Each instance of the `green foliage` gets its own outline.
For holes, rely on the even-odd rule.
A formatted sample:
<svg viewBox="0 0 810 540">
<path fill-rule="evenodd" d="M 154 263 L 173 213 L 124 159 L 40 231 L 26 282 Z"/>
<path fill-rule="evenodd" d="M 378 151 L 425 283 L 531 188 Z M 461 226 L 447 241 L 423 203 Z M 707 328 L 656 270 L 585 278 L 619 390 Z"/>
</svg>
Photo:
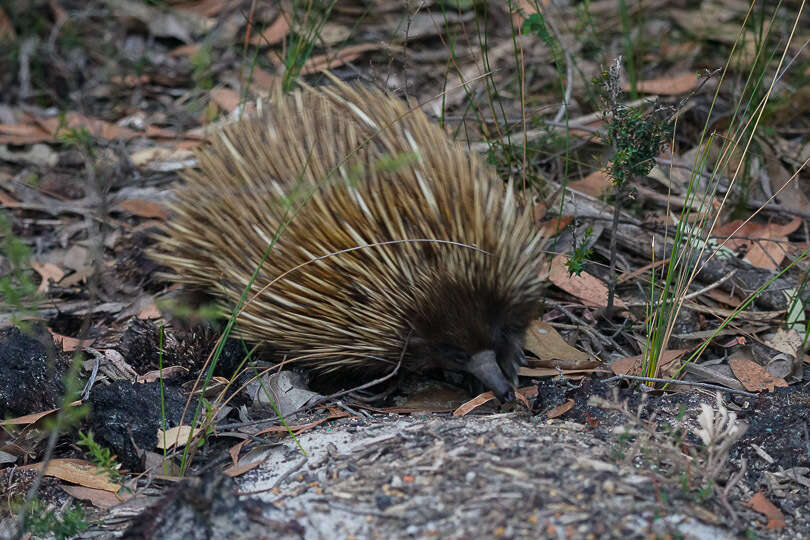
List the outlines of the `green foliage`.
<svg viewBox="0 0 810 540">
<path fill-rule="evenodd" d="M 88 529 L 88 524 L 81 506 L 75 505 L 65 510 L 59 518 L 51 511 L 47 511 L 40 500 L 34 499 L 25 513 L 23 524 L 23 530 L 40 537 L 54 535 L 57 540 L 64 540 L 71 538 Z"/>
<path fill-rule="evenodd" d="M 18 311 L 25 311 L 25 306 L 29 304 L 37 289 L 33 281 L 29 266 L 30 248 L 13 233 L 10 221 L 4 213 L 0 213 L 0 271 L 4 272 L 0 277 L 0 295 L 3 299 L 2 305 L 6 308 L 12 308 Z M 16 314 L 13 322 L 18 323 Z"/>
<path fill-rule="evenodd" d="M 121 480 L 121 475 L 119 472 L 120 464 L 116 462 L 115 457 L 109 449 L 98 444 L 94 439 L 92 429 L 86 434 L 79 430 L 79 440 L 78 445 L 86 447 L 90 456 L 92 462 L 97 466 L 105 471 L 110 481 L 117 482 Z"/>
<path fill-rule="evenodd" d="M 60 123 L 59 134 L 58 138 L 63 142 L 78 149 L 87 155 L 92 157 L 94 154 L 94 142 L 93 137 L 86 127 L 65 129 L 66 118 L 63 112 L 59 117 Z"/>
<path fill-rule="evenodd" d="M 592 249 L 588 245 L 588 241 L 593 232 L 593 228 L 589 226 L 585 231 L 582 241 L 577 246 L 577 240 L 575 234 L 573 241 L 574 243 L 572 251 L 566 263 L 567 268 L 570 276 L 576 275 L 579 276 L 584 269 L 584 264 L 590 257 L 592 253 Z"/>
<path fill-rule="evenodd" d="M 282 79 L 282 88 L 284 92 L 291 90 L 306 61 L 311 55 L 325 25 L 337 0 L 300 0 L 294 3 L 292 30 L 289 35 L 286 49 L 287 53 L 284 59 L 285 69 Z"/>
<path fill-rule="evenodd" d="M 213 62 L 210 45 L 204 44 L 190 57 L 190 62 L 192 66 L 192 78 L 197 88 L 208 90 L 214 87 L 214 81 L 212 71 L 212 66 Z"/>
<path fill-rule="evenodd" d="M 607 167 L 607 172 L 616 186 L 622 186 L 630 180 L 648 174 L 654 165 L 654 159 L 661 151 L 666 141 L 671 135 L 671 124 L 656 111 L 648 112 L 639 107 L 633 108 L 617 103 L 612 109 L 612 115 L 607 119 L 605 140 L 616 150 L 612 160 Z"/>
</svg>

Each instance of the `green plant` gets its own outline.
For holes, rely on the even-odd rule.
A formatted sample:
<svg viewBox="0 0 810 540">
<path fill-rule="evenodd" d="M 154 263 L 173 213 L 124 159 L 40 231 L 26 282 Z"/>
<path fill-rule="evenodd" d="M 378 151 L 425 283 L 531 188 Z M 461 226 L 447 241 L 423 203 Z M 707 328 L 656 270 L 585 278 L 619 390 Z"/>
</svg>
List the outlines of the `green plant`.
<svg viewBox="0 0 810 540">
<path fill-rule="evenodd" d="M 592 253 L 592 249 L 589 245 L 588 241 L 594 231 L 589 225 L 586 229 L 582 239 L 577 246 L 576 235 L 573 235 L 573 244 L 572 251 L 566 262 L 566 265 L 570 276 L 576 275 L 579 276 L 584 269 L 584 264 L 590 257 Z"/>
<path fill-rule="evenodd" d="M 655 163 L 654 158 L 658 155 L 671 132 L 670 117 L 672 111 L 656 106 L 651 111 L 643 107 L 629 107 L 622 102 L 620 86 L 621 62 L 620 58 L 601 74 L 601 79 L 595 81 L 602 90 L 602 97 L 605 110 L 605 128 L 604 141 L 612 147 L 612 157 L 605 170 L 614 184 L 614 210 L 610 243 L 610 281 L 608 290 L 607 311 L 612 312 L 614 302 L 616 282 L 616 269 L 617 231 L 623 204 L 630 194 L 631 181 L 649 173 Z"/>
<path fill-rule="evenodd" d="M 100 446 L 94 439 L 92 429 L 86 433 L 79 431 L 79 441 L 77 444 L 86 448 L 90 455 L 91 461 L 98 467 L 104 470 L 104 471 L 111 482 L 119 482 L 122 477 L 119 471 L 121 464 L 117 463 L 115 457 L 108 448 Z"/>
<path fill-rule="evenodd" d="M 307 60 L 311 56 L 315 46 L 337 0 L 299 0 L 294 3 L 291 31 L 286 44 L 286 54 L 284 58 L 285 69 L 282 78 L 281 86 L 284 92 L 291 90 L 303 67 Z"/>
<path fill-rule="evenodd" d="M 45 537 L 52 535 L 58 540 L 63 540 L 74 537 L 78 534 L 89 529 L 83 509 L 77 504 L 65 509 L 59 517 L 52 511 L 46 510 L 42 502 L 38 499 L 34 499 L 28 507 L 24 514 L 23 529 L 36 536 Z"/>
<path fill-rule="evenodd" d="M 0 270 L 5 266 L 5 273 L 0 276 L 0 295 L 3 299 L 2 305 L 5 310 L 13 310 L 12 323 L 22 325 L 21 316 L 31 311 L 29 307 L 33 302 L 37 289 L 32 279 L 29 265 L 30 249 L 13 233 L 10 221 L 4 212 L 0 212 Z M 1 263 L 5 258 L 5 264 Z"/>
</svg>

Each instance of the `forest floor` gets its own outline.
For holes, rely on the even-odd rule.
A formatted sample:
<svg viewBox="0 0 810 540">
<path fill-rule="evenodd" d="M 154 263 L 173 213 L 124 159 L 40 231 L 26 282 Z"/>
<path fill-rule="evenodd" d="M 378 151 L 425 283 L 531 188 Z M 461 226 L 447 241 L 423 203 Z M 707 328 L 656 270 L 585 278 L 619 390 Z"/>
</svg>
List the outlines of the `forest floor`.
<svg viewBox="0 0 810 540">
<path fill-rule="evenodd" d="M 810 356 L 806 355 L 810 194 L 810 18 L 802 1 L 748 4 L 745 0 L 669 1 L 309 1 L 36 0 L 0 4 L 0 410 L 0 537 L 173 538 L 810 538 Z M 279 360 L 262 348 L 246 359 L 244 344 L 229 338 L 215 355 L 224 324 L 178 301 L 178 290 L 146 254 L 184 172 L 196 166 L 195 151 L 214 129 L 239 117 L 279 86 L 328 84 L 326 69 L 342 80 L 378 87 L 410 101 L 514 184 L 550 239 L 545 310 L 526 336 L 530 365 L 520 370 L 519 402 L 501 406 L 485 395 L 474 398 L 442 382 L 404 375 L 388 396 L 368 403 L 340 388 L 309 388 L 299 372 L 259 373 Z M 622 176 L 614 165 L 649 146 L 653 151 L 631 175 Z M 660 352 L 657 370 L 643 362 L 650 350 Z M 632 379 L 647 373 L 679 384 Z M 177 441 L 177 446 L 161 444 L 160 428 Z M 213 354 L 217 361 L 208 381 L 201 382 Z M 269 388 L 283 421 L 263 397 Z M 205 420 L 203 429 L 191 432 L 192 417 Z"/>
</svg>

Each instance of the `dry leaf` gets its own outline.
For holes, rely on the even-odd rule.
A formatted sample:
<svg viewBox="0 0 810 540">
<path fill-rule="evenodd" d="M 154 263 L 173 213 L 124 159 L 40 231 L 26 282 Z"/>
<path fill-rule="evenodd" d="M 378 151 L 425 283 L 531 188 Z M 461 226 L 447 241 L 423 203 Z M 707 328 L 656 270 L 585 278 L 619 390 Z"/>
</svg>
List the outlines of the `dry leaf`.
<svg viewBox="0 0 810 540">
<path fill-rule="evenodd" d="M 133 497 L 134 495 L 125 491 L 120 496 L 110 491 L 81 486 L 63 485 L 58 486 L 68 494 L 77 499 L 88 501 L 98 508 L 107 509 Z"/>
<path fill-rule="evenodd" d="M 748 505 L 755 511 L 764 515 L 768 518 L 768 522 L 765 527 L 767 529 L 780 529 L 784 528 L 786 524 L 784 516 L 778 508 L 765 497 L 764 493 L 760 491 L 755 494 L 748 502 Z"/>
<path fill-rule="evenodd" d="M 252 45 L 261 46 L 273 45 L 280 42 L 289 34 L 290 28 L 289 22 L 284 14 L 280 14 L 272 24 L 260 32 L 255 34 L 251 37 L 250 42 Z"/>
<path fill-rule="evenodd" d="M 533 367 L 558 367 L 562 369 L 584 369 L 594 367 L 600 363 L 590 358 L 590 355 L 573 347 L 566 342 L 551 325 L 540 320 L 535 320 L 527 330 L 524 348 L 538 357 L 539 361 L 528 360 Z"/>
<path fill-rule="evenodd" d="M 787 241 L 787 236 L 796 230 L 801 224 L 801 219 L 797 217 L 785 225 L 773 224 L 774 223 L 764 225 L 750 221 L 746 223 L 742 220 L 735 220 L 715 229 L 713 235 L 726 238 L 724 246 L 734 250 L 746 248 L 747 252 L 744 259 L 754 266 L 775 271 L 785 258 L 787 248 L 781 243 Z M 769 240 L 778 240 L 780 242 L 767 241 Z"/>
<path fill-rule="evenodd" d="M 263 69 L 258 66 L 254 66 L 251 73 L 251 82 L 253 87 L 265 91 L 273 90 L 272 89 L 279 84 L 279 78 Z"/>
<path fill-rule="evenodd" d="M 563 253 L 554 257 L 552 261 L 551 271 L 548 279 L 556 286 L 583 301 L 586 306 L 593 307 L 605 307 L 607 303 L 608 291 L 606 285 L 594 276 L 583 271 L 580 275 L 569 276 L 568 270 L 566 266 L 566 257 Z M 626 307 L 625 303 L 619 298 L 615 296 L 615 306 L 620 307 Z"/>
<path fill-rule="evenodd" d="M 773 335 L 766 336 L 764 343 L 774 349 L 786 354 L 792 358 L 797 358 L 803 342 L 802 336 L 794 329 L 788 330 L 779 328 Z"/>
<path fill-rule="evenodd" d="M 210 91 L 212 101 L 218 105 L 223 111 L 230 113 L 238 107 L 241 101 L 239 94 L 233 90 L 221 87 L 219 88 L 215 88 Z"/>
<path fill-rule="evenodd" d="M 666 95 L 678 95 L 687 93 L 697 88 L 699 80 L 698 74 L 691 72 L 687 72 L 678 75 L 663 77 L 637 82 L 636 89 L 639 93 Z M 624 84 L 623 88 L 626 92 L 630 89 L 629 84 Z"/>
<path fill-rule="evenodd" d="M 305 75 L 315 73 L 325 69 L 333 69 L 355 60 L 366 52 L 379 49 L 381 45 L 377 43 L 362 43 L 345 47 L 335 53 L 313 56 L 308 59 L 301 69 L 300 74 Z"/>
<path fill-rule="evenodd" d="M 44 141 L 56 139 L 60 135 L 68 132 L 72 130 L 86 129 L 92 136 L 108 140 L 120 139 L 127 140 L 143 135 L 140 133 L 128 128 L 121 127 L 115 124 L 73 113 L 68 113 L 63 117 L 39 118 L 35 119 L 37 123 L 49 133 L 49 137 L 42 140 Z"/>
<path fill-rule="evenodd" d="M 567 183 L 566 187 L 591 196 L 595 198 L 600 198 L 604 192 L 612 188 L 613 182 L 604 169 L 600 169 L 593 172 L 581 179 Z"/>
<path fill-rule="evenodd" d="M 565 376 L 572 376 L 581 375 L 589 373 L 609 373 L 608 371 L 600 368 L 580 369 L 570 369 L 562 370 L 553 368 L 533 367 L 520 367 L 518 370 L 518 376 L 530 377 Z"/>
<path fill-rule="evenodd" d="M 157 441 L 156 448 L 163 450 L 167 450 L 175 447 L 180 448 L 186 445 L 192 432 L 192 428 L 187 425 L 181 425 L 179 426 L 173 427 L 165 431 L 165 438 L 163 429 L 157 429 Z M 192 438 L 201 432 L 201 428 L 195 428 L 193 432 Z"/>
<path fill-rule="evenodd" d="M 168 216 L 167 210 L 157 203 L 151 201 L 136 199 L 132 200 L 127 200 L 120 202 L 117 206 L 126 211 L 138 217 L 161 219 L 165 220 Z"/>
<path fill-rule="evenodd" d="M 161 317 L 161 314 L 155 303 L 150 303 L 150 304 L 141 309 L 138 313 L 137 316 L 138 319 L 156 319 Z"/>
<path fill-rule="evenodd" d="M 573 408 L 575 403 L 573 399 L 568 399 L 567 401 L 553 408 L 547 412 L 547 417 L 550 419 L 556 418 L 564 414 Z"/>
<path fill-rule="evenodd" d="M 772 376 L 768 373 L 766 369 L 753 361 L 738 357 L 733 357 L 729 360 L 729 364 L 735 377 L 742 383 L 746 390 L 753 392 L 757 392 L 767 390 L 772 393 L 776 386 L 787 388 L 788 384 L 784 379 Z"/>
<path fill-rule="evenodd" d="M 612 362 L 609 366 L 615 375 L 627 375 L 640 376 L 642 372 L 643 355 L 637 355 L 635 356 L 625 357 Z M 664 375 L 669 376 L 675 375 L 680 367 L 680 363 L 676 361 L 688 350 L 684 349 L 669 349 L 661 352 L 659 359 L 659 372 Z"/>
<path fill-rule="evenodd" d="M 76 338 L 58 334 L 49 329 L 55 344 L 61 346 L 62 352 L 72 352 L 85 347 L 92 345 L 96 338 L 90 338 L 82 340 Z"/>
<path fill-rule="evenodd" d="M 182 45 L 174 49 L 169 52 L 169 56 L 185 56 L 190 57 L 197 53 L 202 49 L 201 45 L 194 43 Z"/>
<path fill-rule="evenodd" d="M 0 42 L 10 42 L 16 40 L 17 37 L 12 24 L 10 20 L 3 9 L 0 7 Z"/>
<path fill-rule="evenodd" d="M 453 412 L 453 416 L 464 416 L 476 408 L 496 398 L 492 392 L 485 392 L 466 402 L 460 406 Z M 536 396 L 538 391 L 537 386 L 531 386 L 517 389 L 515 393 L 517 398 L 521 400 L 528 408 L 527 398 Z"/>
<path fill-rule="evenodd" d="M 154 370 L 148 372 L 142 375 L 137 377 L 136 382 L 141 383 L 153 382 L 158 380 L 162 377 L 164 379 L 173 377 L 177 375 L 182 375 L 188 373 L 188 369 L 182 366 L 167 366 L 162 369 Z"/>
<path fill-rule="evenodd" d="M 54 283 L 58 283 L 63 278 L 65 274 L 58 266 L 52 263 L 47 263 L 41 264 L 31 260 L 31 267 L 43 278 L 37 290 L 38 293 L 43 293 L 47 292 L 49 284 L 49 280 L 53 280 Z"/>
<path fill-rule="evenodd" d="M 39 142 L 49 141 L 53 138 L 51 134 L 37 125 L 31 124 L 0 124 L 0 144 L 5 144 L 24 145 Z"/>
<path fill-rule="evenodd" d="M 58 478 L 64 481 L 69 482 L 91 488 L 105 490 L 116 494 L 120 490 L 121 485 L 110 481 L 107 476 L 107 471 L 91 463 L 84 460 L 68 458 L 57 458 L 51 460 L 48 464 L 45 470 L 44 475 Z M 38 471 L 42 469 L 43 463 L 38 463 L 30 465 L 24 466 L 18 468 L 23 470 L 30 469 Z"/>
</svg>

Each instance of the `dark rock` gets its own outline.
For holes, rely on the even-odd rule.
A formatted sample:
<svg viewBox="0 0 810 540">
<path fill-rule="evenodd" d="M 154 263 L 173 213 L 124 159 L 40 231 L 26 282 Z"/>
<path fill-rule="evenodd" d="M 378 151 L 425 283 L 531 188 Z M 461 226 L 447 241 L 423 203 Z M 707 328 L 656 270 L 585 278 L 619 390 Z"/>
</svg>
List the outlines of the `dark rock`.
<svg viewBox="0 0 810 540">
<path fill-rule="evenodd" d="M 153 451 L 157 442 L 156 436 L 158 428 L 162 427 L 162 415 L 160 385 L 158 381 L 141 384 L 134 384 L 127 381 L 119 380 L 107 385 L 95 385 L 88 400 L 91 406 L 90 423 L 97 441 L 113 450 L 119 460 L 127 469 L 139 471 L 143 469 L 137 449 Z M 179 425 L 188 397 L 176 386 L 164 386 L 164 397 L 166 423 L 169 428 Z M 183 423 L 190 424 L 196 407 L 196 402 L 191 402 Z"/>
<path fill-rule="evenodd" d="M 27 334 L 15 327 L 0 328 L 0 415 L 7 417 L 19 416 L 55 408 L 59 405 L 60 399 L 64 393 L 62 379 L 67 367 L 67 362 L 57 353 L 51 336 L 46 332 L 36 332 L 36 336 Z"/>
<path fill-rule="evenodd" d="M 178 485 L 157 503 L 147 508 L 124 534 L 122 538 L 130 540 L 150 540 L 155 539 L 176 540 L 252 539 L 300 538 L 305 530 L 295 521 L 283 522 L 265 518 L 262 514 L 262 503 L 253 499 L 240 499 L 237 494 L 237 486 L 234 480 L 221 474 L 212 474 L 206 477 L 188 480 Z"/>
</svg>

